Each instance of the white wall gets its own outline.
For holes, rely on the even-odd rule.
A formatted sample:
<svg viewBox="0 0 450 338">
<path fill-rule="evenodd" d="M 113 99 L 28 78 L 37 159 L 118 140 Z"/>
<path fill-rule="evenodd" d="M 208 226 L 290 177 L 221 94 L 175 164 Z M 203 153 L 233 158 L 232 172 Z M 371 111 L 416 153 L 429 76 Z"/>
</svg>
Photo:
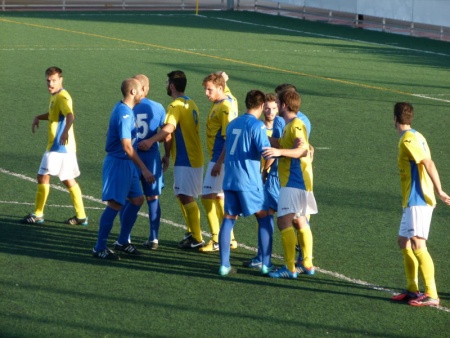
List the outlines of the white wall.
<svg viewBox="0 0 450 338">
<path fill-rule="evenodd" d="M 359 14 L 403 21 L 427 24 L 438 26 L 450 27 L 450 0 L 270 0 L 271 2 L 284 3 L 292 5 L 303 6 L 328 10 Z"/>
</svg>

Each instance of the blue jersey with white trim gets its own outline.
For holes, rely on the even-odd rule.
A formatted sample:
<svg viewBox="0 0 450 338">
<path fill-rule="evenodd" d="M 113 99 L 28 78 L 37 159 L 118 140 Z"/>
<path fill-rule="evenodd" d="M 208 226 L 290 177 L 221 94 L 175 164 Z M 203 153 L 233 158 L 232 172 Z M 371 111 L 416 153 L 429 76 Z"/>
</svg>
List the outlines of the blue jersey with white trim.
<svg viewBox="0 0 450 338">
<path fill-rule="evenodd" d="M 147 98 L 143 98 L 140 103 L 136 105 L 133 109 L 136 118 L 137 132 L 137 139 L 138 143 L 143 140 L 148 139 L 155 135 L 162 126 L 164 126 L 165 117 L 166 115 L 164 107 L 159 103 L 155 101 L 151 100 Z M 159 143 L 154 143 L 151 148 L 145 151 L 139 150 L 137 152 L 158 151 L 159 147 L 158 148 Z"/>
<path fill-rule="evenodd" d="M 114 106 L 111 115 L 107 135 L 105 150 L 108 154 L 117 158 L 129 159 L 128 155 L 125 152 L 122 145 L 122 139 L 131 139 L 134 148 L 137 149 L 137 144 L 136 139 L 137 131 L 135 123 L 135 116 L 132 109 L 121 101 Z"/>
<path fill-rule="evenodd" d="M 260 173 L 260 164 L 261 154 L 265 147 L 270 147 L 270 145 L 264 123 L 251 114 L 246 113 L 231 121 L 228 125 L 226 131 L 226 141 L 225 145 L 226 149 L 224 164 L 225 176 L 224 174 L 223 190 L 246 191 L 252 191 L 256 189 L 262 189 L 263 186 Z"/>
</svg>

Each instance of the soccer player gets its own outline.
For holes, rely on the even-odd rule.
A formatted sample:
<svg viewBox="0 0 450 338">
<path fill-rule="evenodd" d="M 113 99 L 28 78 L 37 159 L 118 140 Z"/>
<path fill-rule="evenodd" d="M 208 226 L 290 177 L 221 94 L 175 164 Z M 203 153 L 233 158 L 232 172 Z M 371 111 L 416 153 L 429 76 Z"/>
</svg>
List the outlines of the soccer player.
<svg viewBox="0 0 450 338">
<path fill-rule="evenodd" d="M 226 132 L 226 137 L 224 167 L 225 174 L 223 184 L 225 199 L 225 213 L 219 235 L 219 242 L 220 262 L 219 275 L 226 276 L 232 272 L 230 261 L 230 250 L 231 232 L 239 215 L 247 216 L 255 214 L 260 228 L 268 233 L 273 226 L 273 215 L 269 215 L 267 211 L 263 209 L 264 198 L 263 185 L 260 173 L 260 159 L 264 148 L 270 145 L 263 122 L 259 119 L 264 109 L 265 94 L 258 90 L 252 90 L 247 93 L 245 101 L 247 112 L 229 123 Z M 270 253 L 265 251 L 266 245 L 261 245 L 262 251 L 262 274 L 266 274 L 273 268 L 270 263 Z"/>
<path fill-rule="evenodd" d="M 297 264 L 296 262 L 297 272 L 301 274 L 314 275 L 315 271 L 314 267 L 305 268 L 304 262 L 303 251 L 305 250 L 304 246 L 307 245 L 306 251 L 309 251 L 312 257 L 312 248 L 313 242 L 312 233 L 310 227 L 310 215 L 306 215 L 306 225 L 302 224 L 301 221 L 298 217 L 294 217 L 293 224 L 297 231 L 297 237 L 298 243 L 297 248 L 299 252 L 297 258 Z M 297 117 L 304 123 L 308 136 L 308 140 L 310 139 L 311 127 L 311 123 L 308 117 L 300 111 L 297 111 Z M 313 162 L 314 152 L 314 147 L 309 143 L 309 157 L 304 157 L 301 162 L 302 166 L 302 170 L 306 169 L 311 165 L 306 163 L 309 161 Z M 285 83 L 279 85 L 274 89 L 277 94 L 285 90 L 290 90 L 297 91 L 296 87 L 291 84 Z M 285 126 L 285 120 L 282 118 L 277 118 L 274 123 L 274 129 L 276 133 L 279 129 L 283 130 Z M 278 142 L 277 140 L 275 147 L 278 147 Z M 282 134 L 278 134 L 278 139 Z M 312 175 L 311 177 L 311 185 L 312 183 Z M 306 170 L 305 174 L 308 174 Z"/>
<path fill-rule="evenodd" d="M 39 170 L 37 176 L 37 189 L 35 201 L 35 211 L 22 219 L 22 223 L 29 224 L 44 224 L 44 210 L 50 189 L 50 176 L 57 176 L 67 188 L 70 194 L 72 202 L 74 206 L 76 215 L 66 220 L 66 224 L 87 226 L 88 222 L 83 203 L 81 190 L 75 178 L 79 176 L 80 174 L 76 156 L 76 145 L 73 126 L 74 118 L 72 103 L 72 99 L 68 92 L 63 87 L 63 81 L 62 70 L 57 67 L 50 67 L 45 72 L 48 90 L 51 96 L 50 99 L 49 109 L 47 113 L 35 116 L 32 123 L 32 132 L 35 133 L 35 128 L 39 128 L 39 121 L 44 120 L 48 120 L 48 141 L 46 150 L 42 158 Z"/>
<path fill-rule="evenodd" d="M 277 159 L 265 160 L 263 156 L 261 159 L 261 172 L 264 185 L 264 210 L 267 210 L 272 216 L 276 212 L 278 204 L 279 188 L 279 182 L 277 168 Z M 273 135 L 277 139 L 281 136 L 282 130 L 281 123 L 274 124 L 275 120 L 282 119 L 278 114 L 277 96 L 272 93 L 268 93 L 265 97 L 266 100 L 263 115 L 263 122 L 266 128 L 266 133 L 270 139 Z M 257 255 L 249 261 L 243 261 L 243 267 L 262 269 L 262 254 L 263 250 L 267 250 L 269 257 L 271 256 L 273 235 L 274 228 L 272 222 L 272 227 L 266 231 L 258 226 L 258 248 Z M 260 247 L 265 244 L 267 248 L 263 249 Z M 268 266 L 273 266 L 270 262 Z"/>
<path fill-rule="evenodd" d="M 199 110 L 195 102 L 184 93 L 187 83 L 187 79 L 184 72 L 177 70 L 169 73 L 166 87 L 167 93 L 173 100 L 168 107 L 164 126 L 157 134 L 146 140 L 141 141 L 137 147 L 141 150 L 147 150 L 156 142 L 164 140 L 165 154 L 163 161 L 167 161 L 172 154 L 174 161 L 174 192 L 178 200 L 189 231 L 177 247 L 184 249 L 200 249 L 204 244 L 200 223 L 200 212 L 196 199 L 201 192 L 204 160 L 199 130 Z"/>
<path fill-rule="evenodd" d="M 158 248 L 158 241 L 160 224 L 161 212 L 159 197 L 164 186 L 161 157 L 159 149 L 159 144 L 155 143 L 147 150 L 138 150 L 138 154 L 141 159 L 149 170 L 153 173 L 155 179 L 154 183 L 150 184 L 141 175 L 141 182 L 144 194 L 147 200 L 150 231 L 148 239 L 143 244 L 144 248 L 155 250 Z M 150 138 L 157 133 L 159 129 L 163 127 L 166 114 L 164 107 L 159 103 L 147 98 L 150 88 L 150 82 L 148 77 L 142 74 L 139 74 L 133 77 L 140 81 L 144 97 L 141 100 L 133 109 L 136 117 L 136 121 L 138 130 L 137 135 L 137 142 Z"/>
<path fill-rule="evenodd" d="M 436 201 L 434 191 L 445 204 L 450 205 L 450 198 L 442 189 L 438 172 L 432 159 L 427 142 L 423 135 L 411 127 L 414 114 L 413 106 L 406 102 L 397 102 L 394 107 L 394 125 L 400 136 L 398 158 L 398 164 L 401 184 L 403 213 L 398 236 L 398 243 L 403 255 L 403 259 L 406 278 L 406 289 L 401 293 L 392 297 L 394 301 L 408 302 L 411 306 L 438 306 L 440 302 L 436 287 L 433 261 L 427 249 L 426 243 L 430 228 L 433 211 L 436 205 Z M 425 294 L 419 294 L 418 275 L 419 269 L 422 275 L 425 286 Z"/>
<path fill-rule="evenodd" d="M 206 133 L 207 149 L 209 157 L 209 161 L 203 183 L 202 194 L 202 201 L 210 228 L 212 239 L 204 246 L 199 250 L 203 252 L 219 251 L 218 236 L 224 213 L 224 204 L 222 187 L 224 172 L 223 168 L 224 148 L 226 133 L 226 128 L 229 123 L 238 116 L 235 102 L 232 97 L 225 94 L 226 82 L 223 73 L 213 73 L 204 78 L 202 85 L 203 85 L 207 98 L 213 103 L 207 116 L 206 129 Z M 237 241 L 233 237 L 231 244 L 233 248 L 237 247 Z"/>
<path fill-rule="evenodd" d="M 108 203 L 102 214 L 100 220 L 97 242 L 93 250 L 93 256 L 97 258 L 116 260 L 120 257 L 107 247 L 107 241 L 117 214 L 121 211 L 120 221 L 121 225 L 118 239 L 114 244 L 115 250 L 132 255 L 141 254 L 129 240 L 130 234 L 137 217 L 140 208 L 144 201 L 144 197 L 140 183 L 140 175 L 149 183 L 154 183 L 155 178 L 139 157 L 136 150 L 137 142 L 136 143 L 137 132 L 135 116 L 132 109 L 140 102 L 143 96 L 142 85 L 137 79 L 130 78 L 122 81 L 121 90 L 124 98 L 115 105 L 112 111 L 108 128 L 105 150 L 107 154 L 103 163 L 102 178 L 103 183 L 102 200 Z"/>
<path fill-rule="evenodd" d="M 317 213 L 317 205 L 312 190 L 312 169 L 309 151 L 308 135 L 304 124 L 297 116 L 301 101 L 299 94 L 292 90 L 286 90 L 278 93 L 279 113 L 284 119 L 286 123 L 282 136 L 279 140 L 279 148 L 268 148 L 263 153 L 263 157 L 279 157 L 278 170 L 281 188 L 279 193 L 277 225 L 281 233 L 284 255 L 285 266 L 278 270 L 269 273 L 270 278 L 297 278 L 297 269 L 295 259 L 295 249 L 297 242 L 297 238 L 293 224 L 295 218 L 307 243 L 303 243 L 303 264 L 302 269 L 312 269 L 312 235 L 305 215 Z M 305 164 L 301 163 L 306 158 Z M 309 236 L 304 235 L 309 232 Z"/>
</svg>

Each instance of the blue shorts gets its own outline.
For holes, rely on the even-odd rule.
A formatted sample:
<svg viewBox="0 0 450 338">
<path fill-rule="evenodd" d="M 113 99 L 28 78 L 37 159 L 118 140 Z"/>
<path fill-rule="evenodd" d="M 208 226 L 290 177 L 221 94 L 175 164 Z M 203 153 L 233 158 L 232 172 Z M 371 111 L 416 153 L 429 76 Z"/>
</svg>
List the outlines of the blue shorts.
<svg viewBox="0 0 450 338">
<path fill-rule="evenodd" d="M 263 210 L 264 204 L 264 194 L 263 190 L 247 191 L 240 191 L 224 190 L 225 202 L 224 207 L 224 211 L 230 215 L 235 216 L 241 215 L 245 217 L 254 214 L 259 211 Z"/>
<path fill-rule="evenodd" d="M 265 183 L 264 188 L 264 210 L 269 210 L 269 208 L 275 210 L 273 211 L 277 211 L 278 207 L 278 203 L 280 187 L 279 177 L 274 175 L 269 175 Z"/>
<path fill-rule="evenodd" d="M 142 196 L 143 194 L 139 178 L 140 174 L 134 163 L 130 160 L 117 158 L 107 155 L 103 163 L 102 178 L 103 187 L 102 192 L 102 200 L 104 201 L 113 200 L 122 205 L 124 205 L 127 199 Z"/>
<path fill-rule="evenodd" d="M 155 183 L 148 183 L 141 174 L 140 178 L 141 182 L 143 191 L 145 196 L 157 196 L 161 195 L 162 188 L 164 187 L 164 183 L 161 160 L 159 151 L 152 150 L 148 151 L 138 151 L 139 156 L 149 170 L 151 171 L 155 178 Z"/>
</svg>

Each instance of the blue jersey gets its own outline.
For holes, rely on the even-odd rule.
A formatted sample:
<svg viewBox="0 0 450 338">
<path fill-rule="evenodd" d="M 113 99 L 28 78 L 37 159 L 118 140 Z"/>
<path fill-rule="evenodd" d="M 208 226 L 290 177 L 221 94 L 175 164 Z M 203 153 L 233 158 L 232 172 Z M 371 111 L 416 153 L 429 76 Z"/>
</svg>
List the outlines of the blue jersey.
<svg viewBox="0 0 450 338">
<path fill-rule="evenodd" d="M 260 174 L 260 164 L 261 154 L 265 147 L 270 147 L 270 145 L 264 123 L 251 114 L 247 113 L 238 117 L 229 123 L 226 130 L 226 141 L 225 145 L 226 149 L 224 164 L 225 176 L 224 174 L 223 190 L 246 191 L 262 190 L 262 182 Z"/>
<path fill-rule="evenodd" d="M 151 100 L 147 98 L 143 98 L 140 103 L 136 105 L 133 109 L 136 118 L 137 132 L 137 139 L 138 143 L 143 140 L 149 139 L 157 133 L 159 128 L 161 128 L 164 124 L 166 114 L 163 106 L 159 103 Z M 158 143 L 154 143 L 151 148 L 146 151 L 159 151 Z M 138 150 L 139 153 L 144 151 Z"/>
<path fill-rule="evenodd" d="M 159 103 L 151 100 L 147 98 L 143 98 L 140 103 L 136 105 L 133 109 L 136 118 L 137 132 L 137 143 L 150 138 L 157 133 L 159 129 L 164 125 L 166 114 L 164 107 Z M 155 183 L 147 183 L 145 179 L 141 174 L 141 181 L 145 196 L 151 196 L 160 195 L 164 185 L 162 167 L 158 142 L 156 142 L 147 150 L 139 150 L 137 151 L 140 158 L 146 166 L 153 174 L 155 178 Z"/>
<path fill-rule="evenodd" d="M 123 149 L 122 143 L 122 139 L 130 139 L 136 150 L 137 148 L 136 136 L 137 132 L 135 124 L 135 116 L 132 109 L 121 101 L 114 106 L 111 115 L 107 135 L 106 145 L 105 149 L 108 155 L 118 158 L 125 159 L 130 159 Z"/>
<path fill-rule="evenodd" d="M 274 131 L 272 137 L 276 138 L 280 138 L 281 136 L 281 132 L 277 137 L 275 134 L 275 130 L 283 130 L 285 126 L 285 122 L 283 118 L 276 116 L 274 122 L 273 127 Z M 311 129 L 311 123 L 307 116 L 301 112 L 300 111 L 297 113 L 297 117 L 304 123 L 307 133 L 308 137 L 309 140 Z"/>
</svg>

